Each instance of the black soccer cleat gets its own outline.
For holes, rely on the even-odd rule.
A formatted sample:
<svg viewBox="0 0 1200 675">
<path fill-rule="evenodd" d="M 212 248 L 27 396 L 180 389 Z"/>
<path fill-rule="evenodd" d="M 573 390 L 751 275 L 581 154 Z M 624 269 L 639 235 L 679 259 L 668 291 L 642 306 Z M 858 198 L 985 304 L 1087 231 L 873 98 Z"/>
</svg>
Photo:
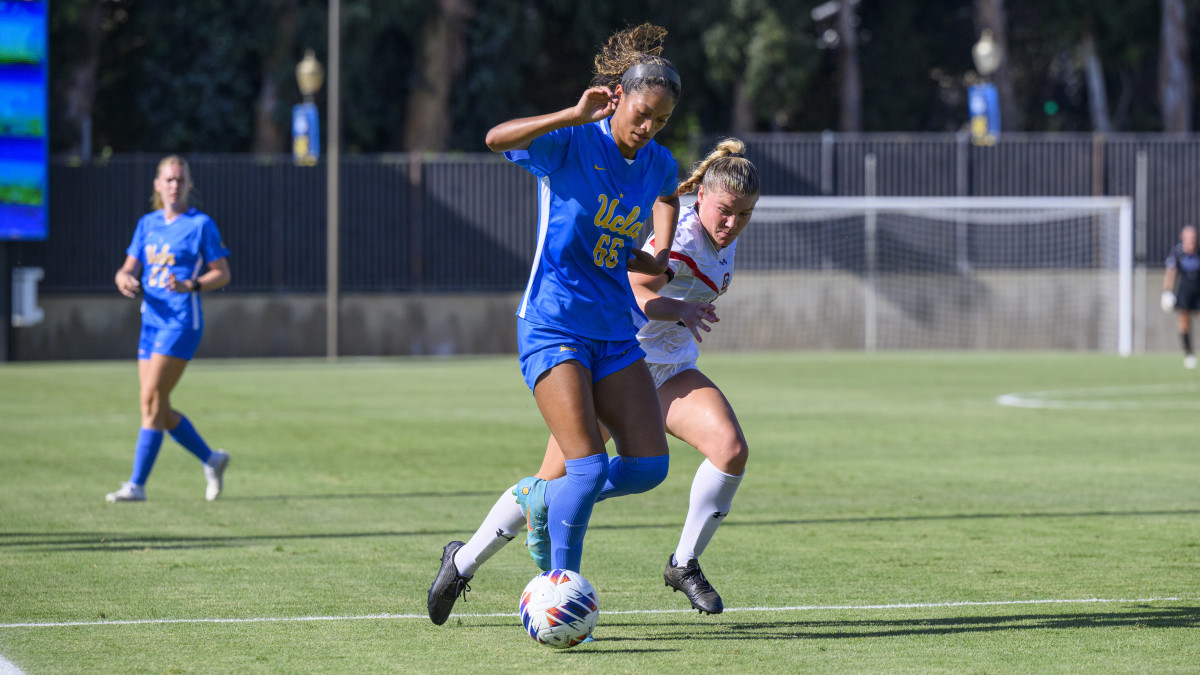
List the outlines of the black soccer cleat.
<svg viewBox="0 0 1200 675">
<path fill-rule="evenodd" d="M 723 613 L 723 604 L 720 596 L 704 576 L 696 559 L 689 561 L 685 567 L 676 567 L 674 554 L 670 554 L 664 573 L 665 585 L 675 590 L 684 592 L 693 607 L 702 613 L 713 614 Z"/>
<path fill-rule="evenodd" d="M 440 569 L 428 593 L 427 603 L 428 613 L 431 620 L 435 625 L 442 625 L 447 620 L 458 597 L 465 598 L 466 594 L 470 589 L 468 583 L 471 578 L 460 575 L 454 563 L 454 555 L 458 549 L 465 545 L 463 541 L 452 541 L 444 547 Z"/>
</svg>

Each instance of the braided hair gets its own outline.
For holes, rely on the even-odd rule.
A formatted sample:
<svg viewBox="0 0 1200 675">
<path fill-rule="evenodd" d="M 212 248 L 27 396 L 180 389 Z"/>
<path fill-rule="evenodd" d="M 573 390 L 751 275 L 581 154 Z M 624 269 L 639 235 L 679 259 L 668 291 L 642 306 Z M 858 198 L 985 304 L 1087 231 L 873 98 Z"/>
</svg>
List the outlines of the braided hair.
<svg viewBox="0 0 1200 675">
<path fill-rule="evenodd" d="M 604 86 L 613 91 L 619 83 L 626 92 L 643 91 L 659 87 L 666 88 L 678 102 L 681 94 L 681 89 L 678 71 L 670 61 L 660 56 L 667 30 L 648 22 L 640 25 L 617 32 L 608 39 L 594 60 L 594 75 L 590 86 Z"/>
</svg>

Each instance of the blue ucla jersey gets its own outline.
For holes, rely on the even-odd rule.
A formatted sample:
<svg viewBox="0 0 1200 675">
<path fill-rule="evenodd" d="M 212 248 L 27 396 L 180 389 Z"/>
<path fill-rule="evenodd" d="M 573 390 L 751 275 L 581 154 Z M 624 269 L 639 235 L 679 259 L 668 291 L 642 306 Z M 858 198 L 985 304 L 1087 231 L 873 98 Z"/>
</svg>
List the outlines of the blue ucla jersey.
<svg viewBox="0 0 1200 675">
<path fill-rule="evenodd" d="M 559 328 L 582 337 L 601 340 L 629 339 L 636 333 L 630 308 L 636 304 L 627 278 L 626 262 L 642 236 L 652 228 L 652 211 L 657 197 L 671 195 L 676 190 L 678 167 L 670 152 L 653 141 L 640 149 L 631 163 L 621 155 L 611 134 L 608 120 L 560 129 L 534 139 L 528 149 L 504 152 L 506 157 L 539 178 L 539 215 L 537 248 L 528 284 L 516 315 L 530 322 Z"/>
<path fill-rule="evenodd" d="M 192 208 L 168 224 L 161 209 L 144 215 L 139 221 L 127 254 L 138 259 L 142 265 L 142 289 L 143 293 L 142 316 L 143 325 L 160 328 L 200 330 L 203 326 L 203 318 L 198 293 L 182 293 L 170 291 L 167 287 L 167 280 L 171 274 L 180 282 L 197 278 L 208 263 L 229 256 L 216 225 L 209 216 Z"/>
</svg>

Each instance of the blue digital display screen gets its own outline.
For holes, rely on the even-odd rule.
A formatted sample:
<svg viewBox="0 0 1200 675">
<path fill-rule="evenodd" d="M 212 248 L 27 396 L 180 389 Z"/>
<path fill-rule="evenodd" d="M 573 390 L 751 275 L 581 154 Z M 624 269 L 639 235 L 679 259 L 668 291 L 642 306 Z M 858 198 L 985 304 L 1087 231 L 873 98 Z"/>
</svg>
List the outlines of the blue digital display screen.
<svg viewBox="0 0 1200 675">
<path fill-rule="evenodd" d="M 47 0 L 0 0 L 0 240 L 44 240 L 47 236 L 48 141 L 47 94 L 48 78 L 47 55 Z"/>
</svg>

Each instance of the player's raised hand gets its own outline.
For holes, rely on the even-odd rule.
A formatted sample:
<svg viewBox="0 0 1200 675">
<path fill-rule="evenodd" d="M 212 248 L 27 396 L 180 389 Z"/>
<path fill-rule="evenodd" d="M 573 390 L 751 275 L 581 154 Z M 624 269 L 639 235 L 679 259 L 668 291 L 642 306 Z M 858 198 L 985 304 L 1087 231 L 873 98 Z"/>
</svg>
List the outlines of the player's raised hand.
<svg viewBox="0 0 1200 675">
<path fill-rule="evenodd" d="M 618 100 L 614 93 L 608 87 L 598 86 L 587 89 L 582 95 L 574 109 L 575 115 L 581 124 L 595 122 L 611 116 L 616 109 Z"/>
<path fill-rule="evenodd" d="M 691 331 L 697 342 L 702 342 L 700 331 L 711 332 L 711 328 L 708 324 L 720 321 L 716 314 L 714 305 L 710 303 L 696 303 L 688 302 L 680 313 L 680 322 Z"/>
<path fill-rule="evenodd" d="M 136 277 L 129 273 L 122 270 L 117 272 L 115 282 L 119 292 L 126 297 L 131 298 L 135 298 L 141 291 L 141 283 Z"/>
</svg>

